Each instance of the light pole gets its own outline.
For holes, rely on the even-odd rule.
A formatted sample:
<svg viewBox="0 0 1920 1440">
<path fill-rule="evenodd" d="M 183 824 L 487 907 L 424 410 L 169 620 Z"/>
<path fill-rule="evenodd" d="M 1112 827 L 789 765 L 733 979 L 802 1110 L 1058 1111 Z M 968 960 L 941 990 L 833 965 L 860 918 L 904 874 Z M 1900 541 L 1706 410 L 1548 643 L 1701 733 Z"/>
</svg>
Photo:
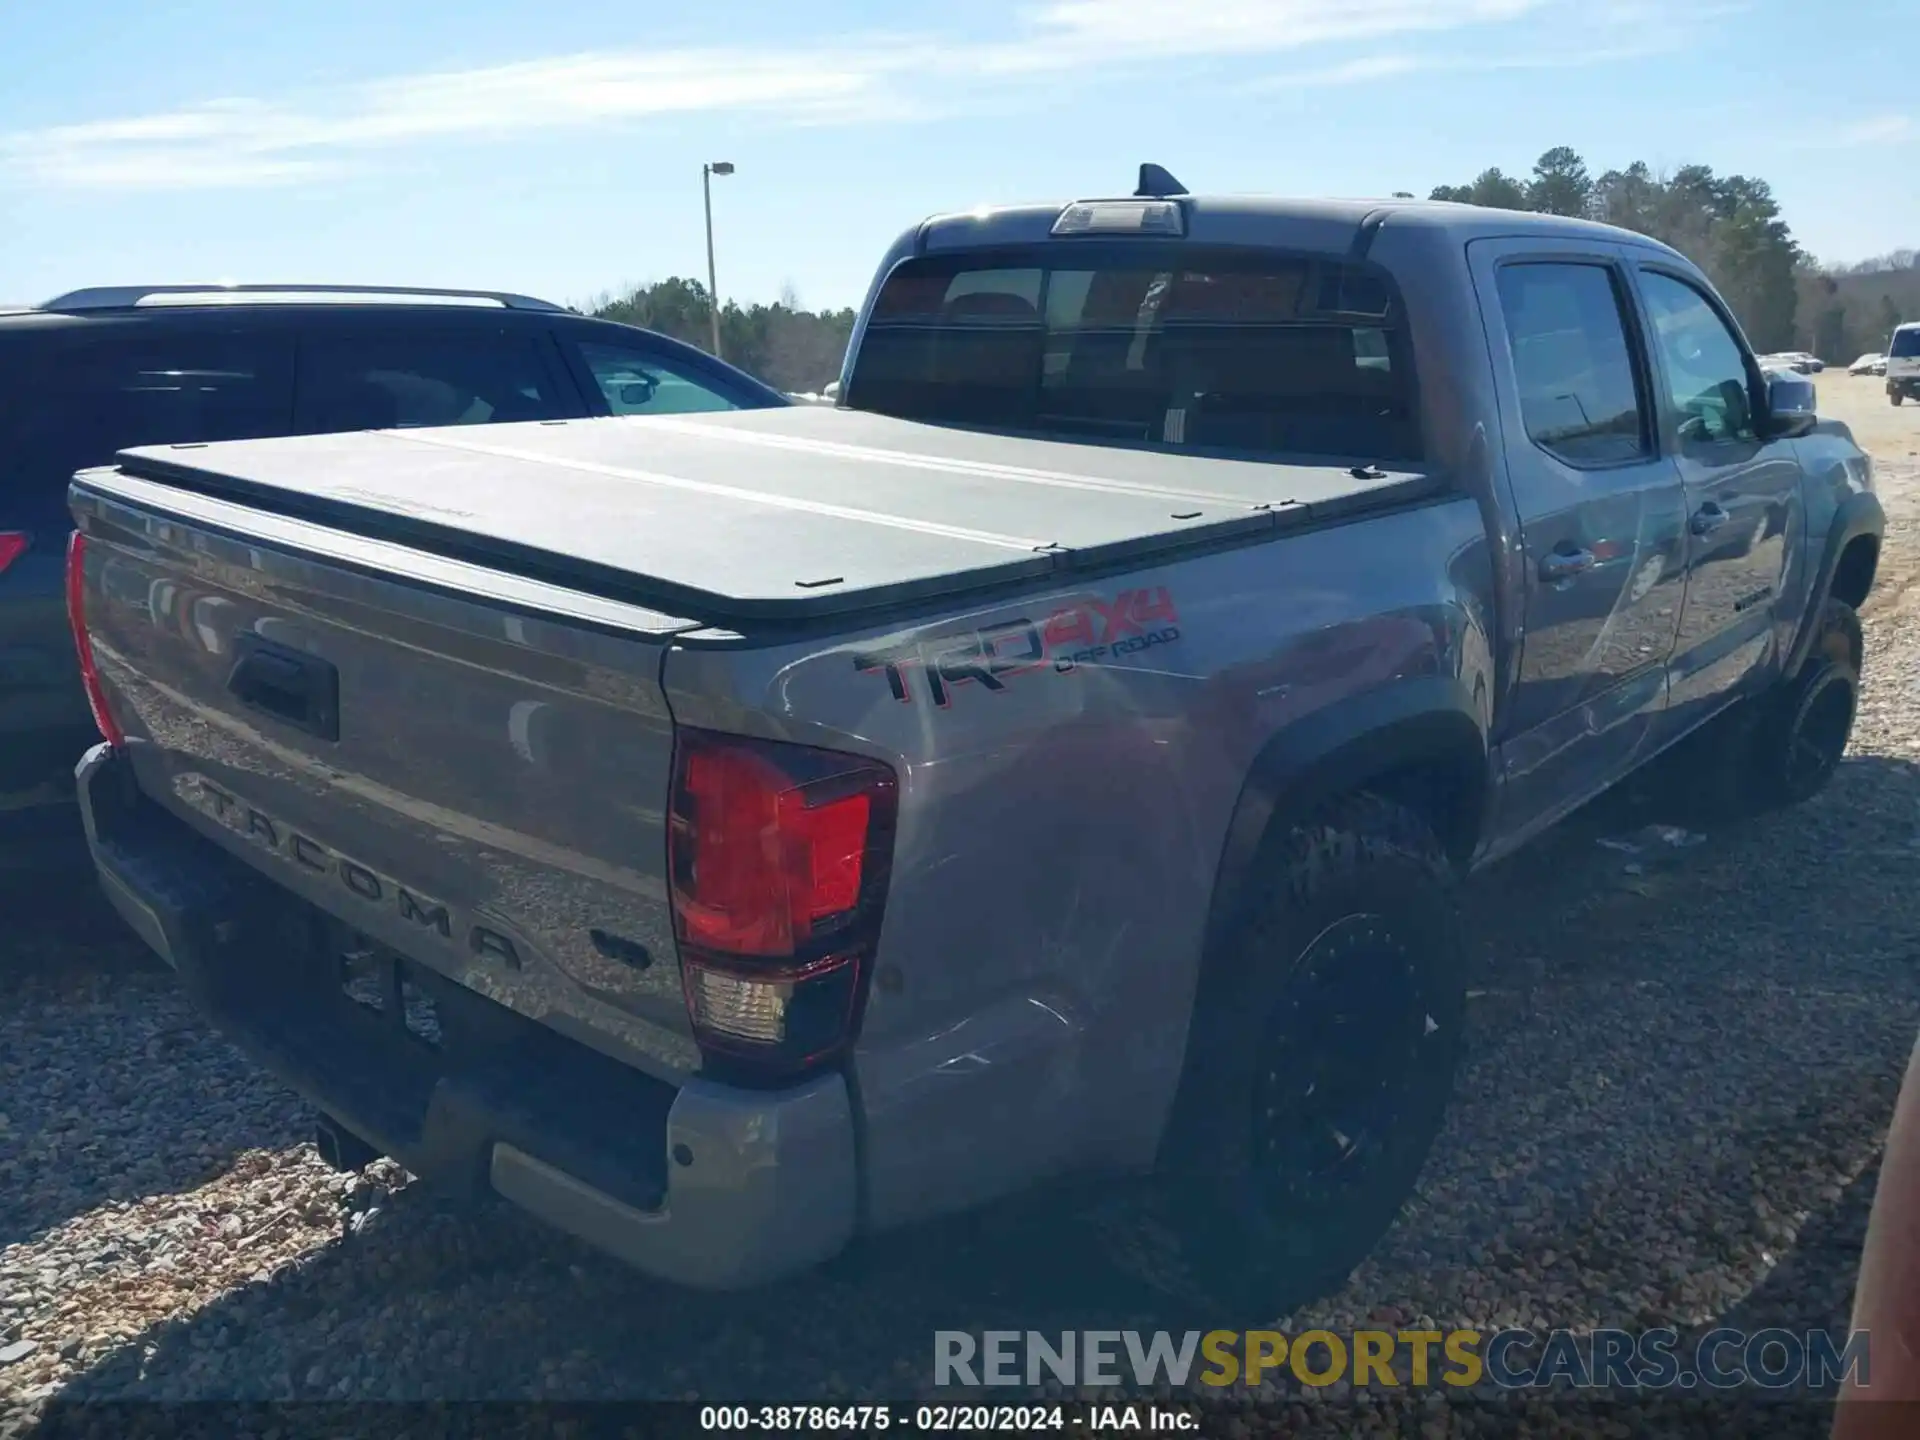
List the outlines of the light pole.
<svg viewBox="0 0 1920 1440">
<path fill-rule="evenodd" d="M 735 172 L 732 162 L 711 162 L 703 165 L 703 197 L 705 212 L 706 240 L 709 277 L 710 316 L 712 351 L 716 358 L 721 358 L 720 316 L 715 267 L 711 195 L 711 178 L 716 175 L 727 176 Z"/>
</svg>

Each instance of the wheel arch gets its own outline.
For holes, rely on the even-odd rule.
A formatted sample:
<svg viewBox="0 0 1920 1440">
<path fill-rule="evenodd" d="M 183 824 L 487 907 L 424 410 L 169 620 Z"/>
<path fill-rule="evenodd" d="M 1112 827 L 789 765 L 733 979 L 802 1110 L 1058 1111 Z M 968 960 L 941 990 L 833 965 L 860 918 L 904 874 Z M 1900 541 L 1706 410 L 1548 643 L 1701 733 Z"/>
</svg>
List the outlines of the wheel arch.
<svg viewBox="0 0 1920 1440">
<path fill-rule="evenodd" d="M 1798 672 L 1818 631 L 1819 618 L 1829 598 L 1840 600 L 1856 610 L 1865 602 L 1875 581 L 1885 524 L 1885 511 L 1879 499 L 1869 491 L 1859 490 L 1842 499 L 1826 532 L 1817 571 L 1782 675 L 1790 676 Z"/>
<path fill-rule="evenodd" d="M 1880 536 L 1867 533 L 1859 533 L 1852 536 L 1842 548 L 1834 570 L 1830 592 L 1832 598 L 1840 600 L 1856 610 L 1863 604 L 1871 590 L 1876 576 L 1881 544 Z"/>
<path fill-rule="evenodd" d="M 1400 681 L 1319 710 L 1277 732 L 1262 747 L 1245 777 L 1227 832 L 1216 876 L 1208 926 L 1208 956 L 1238 914 L 1266 838 L 1276 822 L 1302 817 L 1340 795 L 1366 790 L 1408 806 L 1431 825 L 1455 864 L 1463 868 L 1477 851 L 1489 800 L 1488 744 L 1479 709 L 1464 686 L 1451 676 L 1429 676 Z"/>
</svg>

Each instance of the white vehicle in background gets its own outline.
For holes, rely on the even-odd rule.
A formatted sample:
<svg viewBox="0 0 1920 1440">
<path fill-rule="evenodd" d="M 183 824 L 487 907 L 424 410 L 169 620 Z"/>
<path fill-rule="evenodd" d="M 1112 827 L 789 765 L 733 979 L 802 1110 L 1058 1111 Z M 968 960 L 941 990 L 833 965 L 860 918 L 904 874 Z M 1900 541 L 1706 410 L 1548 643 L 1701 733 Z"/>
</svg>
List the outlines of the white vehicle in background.
<svg viewBox="0 0 1920 1440">
<path fill-rule="evenodd" d="M 1757 357 L 1758 361 L 1763 368 L 1805 375 L 1814 373 L 1825 366 L 1818 359 L 1800 352 L 1778 352 Z"/>
<path fill-rule="evenodd" d="M 1887 358 L 1884 354 L 1877 352 L 1870 352 L 1861 356 L 1849 366 L 1849 375 L 1881 376 L 1886 374 Z"/>
<path fill-rule="evenodd" d="M 1920 400 L 1920 321 L 1897 326 L 1889 341 L 1884 373 L 1887 393 L 1892 404 L 1898 406 L 1908 398 Z"/>
<path fill-rule="evenodd" d="M 839 396 L 839 381 L 828 383 L 820 392 L 788 392 L 788 398 L 797 403 L 819 405 L 837 405 Z"/>
</svg>

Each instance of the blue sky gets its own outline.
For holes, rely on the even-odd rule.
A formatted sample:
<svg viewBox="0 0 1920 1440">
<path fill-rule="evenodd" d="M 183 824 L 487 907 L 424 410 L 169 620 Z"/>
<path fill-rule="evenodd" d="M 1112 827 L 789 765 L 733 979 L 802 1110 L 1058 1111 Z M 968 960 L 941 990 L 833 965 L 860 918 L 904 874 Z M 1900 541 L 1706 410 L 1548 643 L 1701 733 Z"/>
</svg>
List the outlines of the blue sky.
<svg viewBox="0 0 1920 1440">
<path fill-rule="evenodd" d="M 670 274 L 703 274 L 700 163 L 729 159 L 739 172 L 714 184 L 720 288 L 727 297 L 771 300 L 790 284 L 807 305 L 857 304 L 885 243 L 924 214 L 985 203 L 1125 192 L 1141 159 L 1164 163 L 1194 190 L 1369 196 L 1465 180 L 1490 163 L 1521 173 L 1550 145 L 1572 144 L 1596 172 L 1640 158 L 1659 169 L 1696 161 L 1769 179 L 1797 236 L 1819 257 L 1847 259 L 1920 243 L 1920 91 L 1913 71 L 1915 0 L 972 0 L 962 3 L 526 0 L 272 0 L 14 0 L 0 5 L 0 300 L 37 300 L 79 284 L 228 279 L 450 284 L 519 289 L 569 302 Z"/>
</svg>

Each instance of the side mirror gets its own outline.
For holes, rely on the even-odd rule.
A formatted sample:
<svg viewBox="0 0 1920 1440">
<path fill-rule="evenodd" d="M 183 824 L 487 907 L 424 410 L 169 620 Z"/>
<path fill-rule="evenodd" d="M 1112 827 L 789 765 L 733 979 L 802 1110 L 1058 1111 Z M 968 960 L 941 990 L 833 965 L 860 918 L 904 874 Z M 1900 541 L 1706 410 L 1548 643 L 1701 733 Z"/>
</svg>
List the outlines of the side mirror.
<svg viewBox="0 0 1920 1440">
<path fill-rule="evenodd" d="M 644 375 L 636 379 L 625 382 L 619 387 L 618 396 L 623 404 L 637 406 L 652 402 L 657 390 L 657 382 L 653 377 Z"/>
<path fill-rule="evenodd" d="M 1818 421 L 1816 386 L 1812 380 L 1798 373 L 1774 371 L 1767 374 L 1767 397 L 1768 405 L 1767 432 L 1771 438 L 1797 438 L 1811 433 Z"/>
</svg>

